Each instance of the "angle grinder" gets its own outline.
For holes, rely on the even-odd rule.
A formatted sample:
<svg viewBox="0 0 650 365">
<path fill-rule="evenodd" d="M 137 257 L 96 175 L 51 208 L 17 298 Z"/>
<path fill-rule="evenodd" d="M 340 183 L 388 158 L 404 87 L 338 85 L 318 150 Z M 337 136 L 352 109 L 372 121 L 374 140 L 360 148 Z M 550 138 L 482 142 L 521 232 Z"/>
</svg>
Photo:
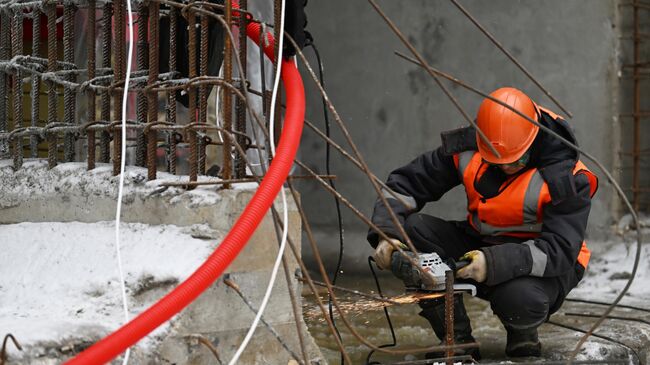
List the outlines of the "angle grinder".
<svg viewBox="0 0 650 365">
<path fill-rule="evenodd" d="M 462 260 L 456 261 L 451 258 L 443 261 L 437 253 L 420 253 L 418 261 L 414 252 L 406 251 L 402 252 L 419 262 L 420 270 L 414 267 L 409 260 L 403 257 L 400 252 L 395 251 L 392 255 L 391 266 L 391 270 L 393 274 L 404 281 L 406 287 L 406 291 L 431 292 L 442 292 L 446 290 L 445 279 L 446 271 L 451 271 L 455 272 L 472 263 L 468 260 Z M 474 296 L 476 295 L 476 289 L 475 285 L 467 283 L 454 283 L 454 290 L 467 292 Z M 427 271 L 431 276 L 422 274 Z"/>
</svg>

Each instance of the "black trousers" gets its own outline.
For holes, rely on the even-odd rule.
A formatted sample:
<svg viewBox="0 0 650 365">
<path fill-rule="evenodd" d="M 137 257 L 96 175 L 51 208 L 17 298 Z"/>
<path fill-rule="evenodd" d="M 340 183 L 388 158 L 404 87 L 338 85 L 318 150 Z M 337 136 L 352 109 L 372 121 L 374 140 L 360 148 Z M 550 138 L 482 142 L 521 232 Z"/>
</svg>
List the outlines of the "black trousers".
<svg viewBox="0 0 650 365">
<path fill-rule="evenodd" d="M 500 319 L 504 325 L 514 328 L 524 328 L 537 327 L 548 319 L 549 315 L 558 310 L 564 300 L 564 296 L 560 281 L 555 278 L 544 278 L 529 276 L 523 276 L 495 286 L 489 286 L 474 282 L 477 287 L 477 296 L 490 302 L 492 310 Z M 405 230 L 416 248 L 421 252 L 437 252 L 443 259 L 450 258 L 457 259 L 466 252 L 494 244 L 486 242 L 466 221 L 448 221 L 428 215 L 416 213 L 409 216 L 405 223 Z M 425 308 L 432 303 L 421 303 L 421 307 Z"/>
</svg>

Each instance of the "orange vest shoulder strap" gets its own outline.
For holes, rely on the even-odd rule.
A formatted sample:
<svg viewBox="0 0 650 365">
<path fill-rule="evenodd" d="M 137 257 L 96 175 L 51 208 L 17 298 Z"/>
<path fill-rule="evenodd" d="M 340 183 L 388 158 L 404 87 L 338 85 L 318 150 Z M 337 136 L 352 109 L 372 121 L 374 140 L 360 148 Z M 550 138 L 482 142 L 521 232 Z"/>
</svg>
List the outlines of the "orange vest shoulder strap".
<svg viewBox="0 0 650 365">
<path fill-rule="evenodd" d="M 575 166 L 573 171 L 574 175 L 580 174 L 584 174 L 588 178 L 590 186 L 590 196 L 593 197 L 598 189 L 598 179 L 596 175 L 588 169 L 586 165 L 581 161 L 579 159 Z"/>
<path fill-rule="evenodd" d="M 539 110 L 543 111 L 548 114 L 554 119 L 556 119 L 561 118 L 559 119 L 564 119 L 563 117 L 548 109 L 539 105 L 540 104 L 536 104 Z"/>
</svg>

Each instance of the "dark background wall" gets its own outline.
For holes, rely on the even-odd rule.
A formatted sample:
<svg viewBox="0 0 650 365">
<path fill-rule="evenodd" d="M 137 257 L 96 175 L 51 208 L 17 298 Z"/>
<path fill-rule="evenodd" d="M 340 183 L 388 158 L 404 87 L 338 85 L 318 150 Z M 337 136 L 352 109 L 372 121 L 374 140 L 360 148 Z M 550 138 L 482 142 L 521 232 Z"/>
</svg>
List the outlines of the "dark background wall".
<svg viewBox="0 0 650 365">
<path fill-rule="evenodd" d="M 394 56 L 393 50 L 409 53 L 367 1 L 329 0 L 310 1 L 307 7 L 309 27 L 325 64 L 325 84 L 330 97 L 371 169 L 382 179 L 393 169 L 406 163 L 421 153 L 437 147 L 440 143 L 439 132 L 465 125 L 462 117 L 425 71 Z M 618 6 L 613 0 L 522 0 L 468 1 L 461 2 L 574 115 L 570 121 L 582 146 L 611 168 L 617 163 L 616 154 L 620 136 L 618 123 L 619 51 Z M 450 1 L 412 0 L 396 2 L 384 0 L 378 2 L 408 38 L 432 65 L 488 92 L 502 86 L 514 86 L 524 91 L 540 104 L 559 112 L 558 108 L 480 32 Z M 310 219 L 317 227 L 319 242 L 332 266 L 339 246 L 333 198 L 314 182 L 303 182 L 301 186 L 302 198 Z M 367 178 L 334 150 L 331 159 L 332 171 L 339 176 L 336 187 L 366 215 L 370 215 L 376 195 Z M 343 211 L 346 239 L 345 270 L 365 270 L 365 259 L 372 252 L 365 240 L 365 226 L 344 206 Z M 593 205 L 589 229 L 590 236 L 597 236 L 607 231 L 616 215 L 617 206 L 611 189 L 603 177 L 600 191 Z M 429 205 L 426 211 L 443 217 L 460 219 L 464 217 L 465 201 L 463 188 L 456 188 L 440 201 Z M 313 133 L 306 129 L 300 157 L 321 173 L 325 172 L 325 144 Z M 307 117 L 324 130 L 324 120 L 320 98 L 307 73 L 303 73 L 307 84 L 308 106 Z M 445 83 L 473 118 L 481 98 L 450 83 Z M 333 138 L 347 148 L 339 129 L 331 117 Z M 316 66 L 312 50 L 306 49 L 306 53 Z"/>
</svg>

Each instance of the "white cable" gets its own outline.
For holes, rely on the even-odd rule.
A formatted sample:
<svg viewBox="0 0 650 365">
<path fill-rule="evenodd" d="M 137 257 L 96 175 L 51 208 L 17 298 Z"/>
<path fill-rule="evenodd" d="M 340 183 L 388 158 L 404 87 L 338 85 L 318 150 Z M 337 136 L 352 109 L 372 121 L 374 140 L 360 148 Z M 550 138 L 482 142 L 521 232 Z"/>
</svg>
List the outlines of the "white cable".
<svg viewBox="0 0 650 365">
<path fill-rule="evenodd" d="M 264 296 L 257 313 L 243 341 L 228 365 L 235 365 L 242 353 L 251 339 L 258 325 L 264 311 L 268 303 L 274 284 L 286 245 L 288 233 L 288 212 L 285 192 L 283 187 L 280 188 L 283 207 L 283 229 L 282 238 L 278 254 L 276 258 L 269 282 Z M 277 62 L 277 71 L 274 82 L 272 94 L 270 111 L 274 110 L 278 92 L 279 81 L 281 72 L 283 44 L 283 37 L 282 32 L 279 41 L 279 52 Z M 275 148 L 273 131 L 275 122 L 274 117 L 275 113 L 270 112 L 270 121 L 269 125 L 270 131 L 270 139 L 271 155 L 275 156 Z M 284 26 L 285 0 L 282 0 L 281 13 L 280 29 L 283 30 Z"/>
<path fill-rule="evenodd" d="M 125 83 L 122 101 L 121 146 L 121 159 L 116 213 L 115 224 L 115 243 L 118 266 L 120 285 L 125 322 L 126 324 L 129 320 L 129 315 L 124 276 L 123 267 L 121 258 L 120 241 L 120 231 L 121 209 L 123 193 L 125 169 L 126 149 L 126 128 L 127 108 L 128 94 L 130 83 L 130 76 L 133 54 L 133 32 L 132 27 L 133 21 L 131 4 L 131 0 L 127 0 L 128 27 L 129 29 L 129 41 Z M 128 363 L 130 352 L 130 348 L 126 350 L 123 360 L 123 365 Z"/>
</svg>

